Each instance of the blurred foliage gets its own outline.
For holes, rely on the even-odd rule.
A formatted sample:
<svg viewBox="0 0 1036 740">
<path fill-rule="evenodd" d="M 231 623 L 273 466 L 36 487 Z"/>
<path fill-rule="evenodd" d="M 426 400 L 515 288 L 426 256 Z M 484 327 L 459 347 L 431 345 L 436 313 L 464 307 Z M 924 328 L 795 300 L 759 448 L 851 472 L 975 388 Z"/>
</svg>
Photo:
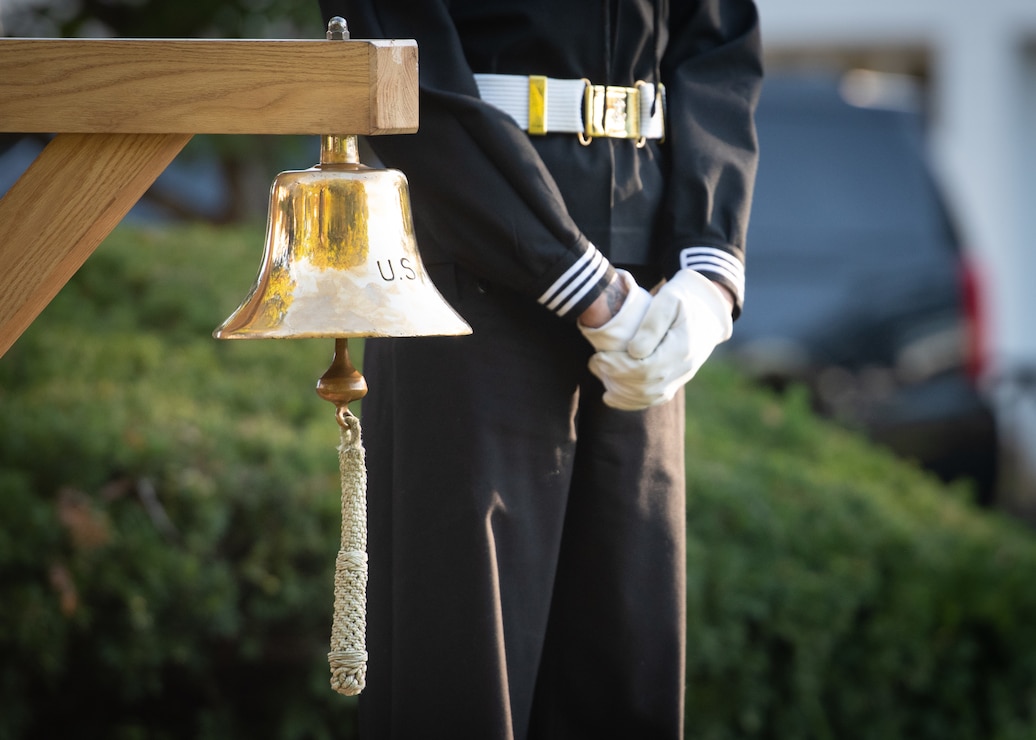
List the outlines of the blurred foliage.
<svg viewBox="0 0 1036 740">
<path fill-rule="evenodd" d="M 316 340 L 218 343 L 210 332 L 245 296 L 262 254 L 262 232 L 254 227 L 225 232 L 183 228 L 166 232 L 120 230 L 110 237 L 0 362 L 0 738 L 76 736 L 114 738 L 349 737 L 355 702 L 330 690 L 327 653 L 333 602 L 333 569 L 341 523 L 334 409 L 312 391 L 334 348 Z"/>
<path fill-rule="evenodd" d="M 316 2 L 277 2 L 270 0 L 24 0 L 9 4 L 2 17 L 6 36 L 182 38 L 322 38 L 323 30 Z"/>
<path fill-rule="evenodd" d="M 972 492 L 962 485 L 949 489 L 916 468 L 813 416 L 804 390 L 779 400 L 750 388 L 744 380 L 713 366 L 688 386 L 688 511 L 689 619 L 687 737 L 702 740 L 741 738 L 1016 740 L 1036 737 L 1036 594 L 1029 581 L 1036 572 L 1036 541 L 1028 527 L 974 506 Z"/>
<path fill-rule="evenodd" d="M 355 702 L 331 691 L 326 656 L 333 600 L 332 575 L 339 534 L 338 436 L 331 408 L 311 390 L 331 358 L 332 347 L 320 340 L 216 342 L 209 332 L 242 301 L 261 261 L 262 230 L 249 228 L 117 229 L 0 362 L 0 738 L 328 738 L 354 737 Z M 1036 570 L 1036 544 L 1029 529 L 970 505 L 965 489 L 945 489 L 932 478 L 814 416 L 802 394 L 774 398 L 714 363 L 688 386 L 688 652 L 687 737 L 697 740 L 766 739 L 976 738 L 1006 740 L 1036 737 L 1036 595 L 1027 581 Z"/>
</svg>

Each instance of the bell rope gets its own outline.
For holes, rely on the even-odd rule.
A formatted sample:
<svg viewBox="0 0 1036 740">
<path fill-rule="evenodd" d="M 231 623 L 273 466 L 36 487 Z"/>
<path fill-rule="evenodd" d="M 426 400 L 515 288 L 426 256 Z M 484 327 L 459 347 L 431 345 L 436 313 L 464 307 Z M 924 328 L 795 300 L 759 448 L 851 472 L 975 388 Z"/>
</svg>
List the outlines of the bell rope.
<svg viewBox="0 0 1036 740">
<path fill-rule="evenodd" d="M 358 695 L 365 687 L 367 656 L 365 640 L 366 626 L 366 596 L 368 561 L 366 549 L 366 471 L 359 419 L 347 412 L 338 414 L 341 431 L 341 443 L 338 449 L 342 489 L 342 520 L 340 549 L 337 557 L 334 584 L 334 611 L 329 658 L 332 689 L 344 695 Z"/>
</svg>

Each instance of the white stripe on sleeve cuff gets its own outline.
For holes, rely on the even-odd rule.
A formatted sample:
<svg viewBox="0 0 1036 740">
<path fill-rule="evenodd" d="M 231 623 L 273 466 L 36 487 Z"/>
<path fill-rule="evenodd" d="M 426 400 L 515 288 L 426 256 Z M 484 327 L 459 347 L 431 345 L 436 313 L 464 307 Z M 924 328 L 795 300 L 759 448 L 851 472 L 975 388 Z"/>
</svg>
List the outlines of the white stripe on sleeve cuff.
<svg viewBox="0 0 1036 740">
<path fill-rule="evenodd" d="M 680 255 L 680 268 L 692 269 L 702 272 L 710 272 L 725 278 L 733 285 L 736 291 L 738 302 L 742 303 L 744 299 L 745 281 L 744 265 L 736 258 L 726 251 L 714 247 L 698 246 L 681 249 Z"/>
<path fill-rule="evenodd" d="M 608 269 L 609 264 L 604 255 L 591 243 L 585 253 L 555 281 L 538 299 L 539 303 L 560 316 L 564 316 L 593 288 Z"/>
</svg>

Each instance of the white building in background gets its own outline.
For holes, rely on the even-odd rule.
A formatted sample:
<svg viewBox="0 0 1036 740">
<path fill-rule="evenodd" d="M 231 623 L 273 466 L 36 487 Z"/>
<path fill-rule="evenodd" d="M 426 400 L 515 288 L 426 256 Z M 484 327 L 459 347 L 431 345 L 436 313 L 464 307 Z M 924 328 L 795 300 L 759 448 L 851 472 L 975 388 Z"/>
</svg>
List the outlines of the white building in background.
<svg viewBox="0 0 1036 740">
<path fill-rule="evenodd" d="M 1036 512 L 1036 0 L 988 0 L 978 3 L 961 0 L 758 0 L 769 69 L 793 66 L 859 67 L 921 76 L 926 84 L 933 160 L 958 218 L 964 238 L 984 278 L 985 337 L 989 360 L 988 387 L 999 417 L 1008 452 L 1025 459 L 1014 496 L 1027 491 Z M 1007 471 L 1013 481 L 1019 470 Z"/>
</svg>

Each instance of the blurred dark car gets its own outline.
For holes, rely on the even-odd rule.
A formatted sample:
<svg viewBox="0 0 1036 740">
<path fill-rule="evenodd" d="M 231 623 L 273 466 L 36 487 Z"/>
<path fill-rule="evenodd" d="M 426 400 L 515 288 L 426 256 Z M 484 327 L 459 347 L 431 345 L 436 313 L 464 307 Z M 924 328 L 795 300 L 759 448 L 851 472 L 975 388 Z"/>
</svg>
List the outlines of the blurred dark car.
<svg viewBox="0 0 1036 740">
<path fill-rule="evenodd" d="M 817 411 L 855 428 L 947 479 L 967 477 L 976 480 L 980 498 L 988 499 L 994 484 L 996 451 L 994 419 L 975 382 L 978 348 L 975 285 L 945 203 L 928 166 L 922 118 L 915 106 L 858 102 L 882 92 L 882 77 L 828 78 L 773 77 L 765 84 L 758 114 L 761 158 L 748 241 L 748 270 L 745 311 L 723 353 L 763 383 L 779 388 L 795 383 L 806 384 Z"/>
</svg>

